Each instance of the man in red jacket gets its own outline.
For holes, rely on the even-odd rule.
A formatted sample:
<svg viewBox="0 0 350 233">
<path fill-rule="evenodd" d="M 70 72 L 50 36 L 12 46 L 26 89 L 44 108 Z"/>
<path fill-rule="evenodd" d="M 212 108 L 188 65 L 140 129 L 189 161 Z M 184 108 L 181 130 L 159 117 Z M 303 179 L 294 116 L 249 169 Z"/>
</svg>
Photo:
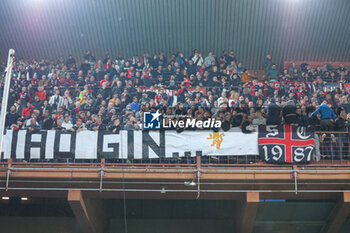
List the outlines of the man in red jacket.
<svg viewBox="0 0 350 233">
<path fill-rule="evenodd" d="M 33 110 L 33 107 L 30 102 L 27 102 L 27 106 L 26 104 L 27 107 L 23 109 L 21 114 L 22 118 L 26 118 L 26 119 L 30 118 L 31 114 Z"/>
<path fill-rule="evenodd" d="M 47 100 L 46 99 L 46 92 L 44 90 L 43 86 L 39 86 L 37 91 L 35 92 L 35 96 L 37 96 L 43 101 Z"/>
</svg>

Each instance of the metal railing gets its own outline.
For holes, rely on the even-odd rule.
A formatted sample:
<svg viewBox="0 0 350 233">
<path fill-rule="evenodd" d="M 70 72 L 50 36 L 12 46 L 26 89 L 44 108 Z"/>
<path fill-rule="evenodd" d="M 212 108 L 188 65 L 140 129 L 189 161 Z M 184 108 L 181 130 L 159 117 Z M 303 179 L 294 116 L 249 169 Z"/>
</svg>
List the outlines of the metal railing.
<svg viewBox="0 0 350 233">
<path fill-rule="evenodd" d="M 332 164 L 337 165 L 346 164 L 350 164 L 350 134 L 346 131 L 317 131 L 315 135 L 315 151 L 312 161 L 305 165 L 313 165 Z M 170 158 L 152 158 L 134 159 L 130 158 L 126 159 L 105 159 L 103 160 L 105 164 L 118 164 L 130 166 L 138 166 L 142 165 L 153 166 L 160 166 L 164 167 L 168 166 L 173 167 L 173 166 L 190 167 L 197 164 L 198 157 L 185 156 L 186 157 Z M 202 165 L 217 166 L 237 166 L 244 165 L 259 166 L 268 165 L 265 161 L 261 159 L 260 155 L 218 156 L 213 156 L 201 155 L 200 157 Z M 74 166 L 78 164 L 84 167 L 94 166 L 102 161 L 99 159 L 50 159 L 31 159 L 28 161 L 24 161 L 20 159 L 13 159 L 10 161 L 14 164 L 23 164 L 41 165 L 48 164 L 58 166 Z M 0 165 L 7 164 L 8 160 L 1 160 Z M 284 164 L 279 164 L 280 166 Z"/>
<path fill-rule="evenodd" d="M 315 134 L 315 150 L 312 161 L 305 165 L 339 164 L 350 164 L 350 135 L 348 131 L 317 131 Z M 103 159 L 104 164 L 121 164 L 133 166 L 145 165 L 150 166 L 172 166 L 190 167 L 197 164 L 198 156 L 185 156 L 184 157 L 172 158 L 147 158 L 135 159 L 131 158 L 125 159 Z M 257 166 L 268 165 L 259 155 L 238 155 L 232 156 L 228 155 L 224 156 L 216 156 L 200 155 L 201 163 L 203 165 L 216 166 L 250 166 Z M 39 165 L 50 164 L 50 166 L 59 166 L 59 167 L 79 165 L 85 167 L 93 166 L 99 163 L 101 163 L 102 159 L 84 159 L 63 158 L 59 159 L 31 159 L 27 160 L 19 159 L 11 159 L 11 164 L 26 165 L 24 164 Z M 8 163 L 9 159 L 2 159 L 0 162 L 0 166 Z M 284 164 L 279 164 L 280 166 Z"/>
</svg>

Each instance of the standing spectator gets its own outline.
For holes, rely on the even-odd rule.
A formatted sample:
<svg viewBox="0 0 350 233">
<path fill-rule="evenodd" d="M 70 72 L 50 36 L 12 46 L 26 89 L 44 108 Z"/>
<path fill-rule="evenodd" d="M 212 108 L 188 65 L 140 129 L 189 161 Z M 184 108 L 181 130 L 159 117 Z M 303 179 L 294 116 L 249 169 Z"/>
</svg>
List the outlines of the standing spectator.
<svg viewBox="0 0 350 233">
<path fill-rule="evenodd" d="M 268 72 L 272 67 L 272 58 L 270 54 L 267 54 L 265 59 L 264 62 L 264 68 L 265 72 Z"/>
<path fill-rule="evenodd" d="M 73 58 L 71 54 L 68 56 L 67 62 L 66 60 L 66 65 L 68 69 L 73 68 L 71 67 L 75 67 L 76 63 L 75 58 Z"/>
<path fill-rule="evenodd" d="M 49 103 L 51 105 L 52 109 L 57 109 L 61 107 L 62 107 L 63 103 L 63 98 L 64 97 L 60 96 L 60 91 L 56 86 L 54 89 L 55 94 L 50 98 Z"/>
<path fill-rule="evenodd" d="M 277 71 L 276 65 L 272 65 L 272 67 L 266 72 L 266 76 L 269 81 L 272 82 L 277 81 L 277 80 L 279 76 L 280 75 L 278 69 Z"/>
<path fill-rule="evenodd" d="M 214 57 L 212 52 L 209 52 L 208 56 L 205 58 L 204 62 L 206 67 L 208 67 L 212 65 L 212 62 L 215 62 L 215 57 Z"/>
</svg>

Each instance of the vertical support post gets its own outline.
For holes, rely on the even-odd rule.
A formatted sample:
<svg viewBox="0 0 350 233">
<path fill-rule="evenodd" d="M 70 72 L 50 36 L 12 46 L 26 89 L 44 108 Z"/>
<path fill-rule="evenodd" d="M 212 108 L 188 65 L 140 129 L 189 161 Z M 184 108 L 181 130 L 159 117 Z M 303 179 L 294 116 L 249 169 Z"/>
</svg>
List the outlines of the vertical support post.
<svg viewBox="0 0 350 233">
<path fill-rule="evenodd" d="M 350 213 L 350 192 L 343 192 L 341 198 L 335 206 L 329 215 L 328 220 L 328 224 L 324 226 L 320 232 L 323 233 L 335 233 L 339 232 L 342 226 L 346 221 Z"/>
<path fill-rule="evenodd" d="M 236 217 L 236 227 L 237 233 L 252 233 L 253 231 L 255 221 L 259 203 L 260 201 L 259 192 L 247 192 L 245 196 L 245 200 L 240 201 L 237 206 L 235 215 Z"/>
<path fill-rule="evenodd" d="M 7 193 L 8 190 L 10 177 L 12 165 L 12 159 L 11 157 L 8 161 L 7 175 L 6 180 L 6 187 L 5 189 Z"/>
<path fill-rule="evenodd" d="M 12 73 L 12 69 L 14 58 L 15 50 L 10 48 L 9 52 L 5 78 L 4 82 L 4 86 L 2 102 L 0 117 L 0 159 L 3 149 L 3 143 L 4 137 L 5 123 L 6 115 L 7 111 L 8 99 L 10 84 L 11 77 Z"/>
<path fill-rule="evenodd" d="M 201 174 L 200 170 L 201 164 L 201 156 L 197 155 L 196 158 L 196 163 L 197 175 L 196 173 L 197 177 L 197 199 L 201 198 L 200 197 L 200 178 Z"/>
<path fill-rule="evenodd" d="M 105 158 L 103 158 L 101 159 L 101 163 L 100 178 L 100 190 L 98 191 L 102 192 L 103 186 L 103 180 L 104 172 Z"/>
</svg>

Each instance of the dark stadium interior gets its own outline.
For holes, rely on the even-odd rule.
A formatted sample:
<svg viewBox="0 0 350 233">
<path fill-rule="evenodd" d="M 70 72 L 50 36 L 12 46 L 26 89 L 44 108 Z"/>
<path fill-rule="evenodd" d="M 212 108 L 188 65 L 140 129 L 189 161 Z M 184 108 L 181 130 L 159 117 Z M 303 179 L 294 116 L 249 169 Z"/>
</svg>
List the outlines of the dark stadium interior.
<svg viewBox="0 0 350 233">
<path fill-rule="evenodd" d="M 211 200 L 200 200 L 196 201 L 184 200 L 136 200 L 132 199 L 127 201 L 128 209 L 126 213 L 128 218 L 130 230 L 132 232 L 143 232 L 147 233 L 168 231 L 174 233 L 179 231 L 189 233 L 194 231 L 207 232 L 219 231 L 220 232 L 232 232 L 235 206 L 235 201 Z M 269 200 L 264 200 L 259 204 L 259 208 L 254 226 L 254 233 L 281 232 L 293 232 L 308 233 L 319 232 L 322 227 L 327 224 L 327 218 L 329 213 L 335 205 L 335 202 L 314 200 L 309 202 L 301 201 Z M 74 216 L 67 202 L 63 199 L 35 199 L 35 198 L 25 203 L 19 204 L 20 200 L 15 200 L 11 203 L 1 203 L 0 222 L 2 226 L 2 230 L 7 229 L 11 229 L 10 226 L 18 221 L 24 221 L 27 217 L 29 222 L 15 227 L 14 231 L 20 233 L 25 231 L 27 223 L 37 232 L 58 232 L 57 228 L 65 232 L 75 232 Z M 123 232 L 123 200 L 112 200 L 108 199 L 104 200 L 109 207 L 108 216 L 110 228 L 110 232 Z M 339 233 L 345 233 L 349 231 L 350 227 L 350 220 L 349 218 Z M 9 216 L 17 216 L 11 219 Z M 33 226 L 38 223 L 37 227 Z"/>
<path fill-rule="evenodd" d="M 0 107 L 5 135 L 0 139 L 0 233 L 212 233 L 350 233 L 350 0 L 332 0 L 2 0 L 0 10 Z M 208 127 L 195 124 L 184 127 L 175 124 L 184 120 L 213 121 Z M 151 128 L 156 117 L 160 128 Z"/>
</svg>

